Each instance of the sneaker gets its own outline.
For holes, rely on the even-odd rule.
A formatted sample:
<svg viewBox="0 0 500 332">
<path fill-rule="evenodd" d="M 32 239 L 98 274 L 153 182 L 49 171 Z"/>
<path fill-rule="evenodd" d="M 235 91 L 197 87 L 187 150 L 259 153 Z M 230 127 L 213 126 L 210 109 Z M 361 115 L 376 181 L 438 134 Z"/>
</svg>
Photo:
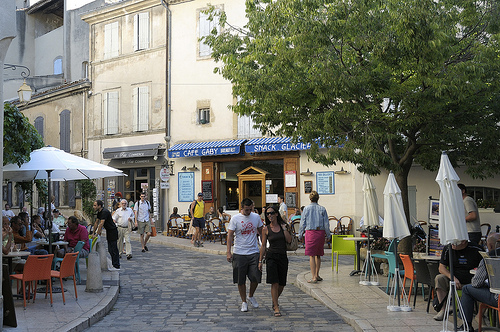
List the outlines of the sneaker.
<svg viewBox="0 0 500 332">
<path fill-rule="evenodd" d="M 194 241 L 194 247 L 199 247 L 198 241 Z"/>
<path fill-rule="evenodd" d="M 434 316 L 433 319 L 437 321 L 442 321 L 444 319 L 445 311 L 444 309 L 443 309 Z"/>
<path fill-rule="evenodd" d="M 120 268 L 112 267 L 107 270 L 109 271 L 120 271 Z"/>
<path fill-rule="evenodd" d="M 198 242 L 198 247 L 204 247 L 203 243 L 199 241 Z"/>
<path fill-rule="evenodd" d="M 132 257 L 132 255 L 127 255 L 127 260 L 130 260 Z"/>
<path fill-rule="evenodd" d="M 250 302 L 253 307 L 254 308 L 258 308 L 259 306 L 259 305 L 254 297 L 248 297 L 249 302 Z"/>
<path fill-rule="evenodd" d="M 248 307 L 247 302 L 242 302 L 241 308 L 241 312 L 246 312 L 248 311 Z"/>
<path fill-rule="evenodd" d="M 147 252 L 148 251 L 148 247 L 146 246 L 144 246 L 144 248 Z"/>
</svg>

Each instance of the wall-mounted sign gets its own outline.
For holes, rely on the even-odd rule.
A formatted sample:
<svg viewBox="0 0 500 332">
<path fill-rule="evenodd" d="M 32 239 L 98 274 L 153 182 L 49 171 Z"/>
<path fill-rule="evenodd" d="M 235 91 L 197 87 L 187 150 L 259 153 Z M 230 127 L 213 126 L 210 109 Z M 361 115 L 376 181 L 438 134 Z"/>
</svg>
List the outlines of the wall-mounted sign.
<svg viewBox="0 0 500 332">
<path fill-rule="evenodd" d="M 285 187 L 290 188 L 296 187 L 297 186 L 296 181 L 296 171 L 285 171 Z"/>
<path fill-rule="evenodd" d="M 227 175 L 226 176 L 226 172 L 220 172 L 220 178 L 221 180 L 225 180 Z"/>
<path fill-rule="evenodd" d="M 313 182 L 311 181 L 304 181 L 304 193 L 307 194 L 311 193 L 312 191 Z"/>
<path fill-rule="evenodd" d="M 162 181 L 167 182 L 168 182 L 170 178 L 170 174 L 169 170 L 165 167 L 162 167 L 160 171 L 160 177 Z"/>
<path fill-rule="evenodd" d="M 318 194 L 323 195 L 321 194 L 326 194 L 326 195 L 335 193 L 334 178 L 334 172 L 332 171 L 328 171 L 326 172 L 317 172 L 316 175 L 317 190 Z"/>
<path fill-rule="evenodd" d="M 178 201 L 181 202 L 192 202 L 194 199 L 194 172 L 181 172 L 179 173 L 178 174 Z"/>
<path fill-rule="evenodd" d="M 278 203 L 278 194 L 266 194 L 266 203 Z"/>
<path fill-rule="evenodd" d="M 213 181 L 211 180 L 204 180 L 203 182 L 202 180 L 202 185 L 203 201 L 206 202 L 213 202 Z"/>
<path fill-rule="evenodd" d="M 285 202 L 287 206 L 287 207 L 291 208 L 295 208 L 296 206 L 296 201 L 297 193 L 295 192 L 286 192 L 285 195 Z"/>
</svg>

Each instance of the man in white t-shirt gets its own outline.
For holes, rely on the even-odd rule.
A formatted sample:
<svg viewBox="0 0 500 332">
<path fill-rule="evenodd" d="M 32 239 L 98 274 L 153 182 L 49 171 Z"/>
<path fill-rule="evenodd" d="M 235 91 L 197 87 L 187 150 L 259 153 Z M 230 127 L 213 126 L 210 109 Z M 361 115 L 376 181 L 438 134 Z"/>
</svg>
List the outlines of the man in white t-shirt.
<svg viewBox="0 0 500 332">
<path fill-rule="evenodd" d="M 14 213 L 10 208 L 10 206 L 9 204 L 5 204 L 5 210 L 2 211 L 2 216 L 5 216 L 9 218 L 9 220 L 16 215 Z"/>
<path fill-rule="evenodd" d="M 284 201 L 284 197 L 283 195 L 279 195 L 278 197 L 279 209 L 279 213 L 284 221 L 288 220 L 288 211 L 286 203 Z"/>
<path fill-rule="evenodd" d="M 253 296 L 256 289 L 261 280 L 262 272 L 258 269 L 259 257 L 259 248 L 257 235 L 262 235 L 263 224 L 259 215 L 253 212 L 254 208 L 254 202 L 248 198 L 244 198 L 241 203 L 241 212 L 232 217 L 227 227 L 228 231 L 227 238 L 227 261 L 232 262 L 233 268 L 233 282 L 238 284 L 238 290 L 242 301 L 241 312 L 247 312 L 248 308 L 246 290 L 246 276 L 250 281 L 250 286 L 248 299 L 254 308 L 258 308 L 258 304 L 256 300 Z M 233 238 L 233 234 L 235 238 L 233 254 L 231 252 Z"/>
<path fill-rule="evenodd" d="M 113 221 L 116 223 L 118 231 L 118 240 L 117 244 L 120 255 L 121 255 L 123 251 L 124 243 L 125 241 L 125 247 L 127 260 L 130 260 L 132 257 L 132 252 L 130 240 L 130 225 L 134 218 L 134 213 L 132 209 L 128 207 L 128 203 L 126 199 L 122 199 L 119 207 L 112 216 Z"/>
<path fill-rule="evenodd" d="M 134 205 L 135 221 L 135 226 L 138 227 L 138 233 L 140 234 L 140 238 L 142 247 L 142 252 L 148 251 L 147 243 L 151 235 L 150 214 L 151 207 L 149 201 L 146 200 L 146 193 L 142 192 L 140 196 L 140 200 Z"/>
</svg>

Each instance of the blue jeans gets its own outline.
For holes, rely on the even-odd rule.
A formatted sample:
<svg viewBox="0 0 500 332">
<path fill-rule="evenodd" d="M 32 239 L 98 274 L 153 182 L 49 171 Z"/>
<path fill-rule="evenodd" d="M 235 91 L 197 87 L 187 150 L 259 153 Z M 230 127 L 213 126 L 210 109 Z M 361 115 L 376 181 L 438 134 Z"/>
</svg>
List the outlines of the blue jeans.
<svg viewBox="0 0 500 332">
<path fill-rule="evenodd" d="M 496 307 L 498 302 L 495 298 L 495 294 L 490 292 L 489 288 L 487 287 L 476 288 L 469 284 L 462 287 L 462 295 L 460 299 L 464 312 L 465 317 L 467 322 L 469 326 L 471 326 L 473 317 L 474 305 L 475 301 L 477 301 Z"/>
</svg>

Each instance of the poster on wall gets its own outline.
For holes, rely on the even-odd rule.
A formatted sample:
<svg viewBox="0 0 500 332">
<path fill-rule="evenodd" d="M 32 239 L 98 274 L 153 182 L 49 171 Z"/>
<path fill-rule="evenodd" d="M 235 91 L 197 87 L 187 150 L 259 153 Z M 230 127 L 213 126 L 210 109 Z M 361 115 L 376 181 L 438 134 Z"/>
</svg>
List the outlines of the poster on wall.
<svg viewBox="0 0 500 332">
<path fill-rule="evenodd" d="M 182 173 L 178 173 L 178 201 L 181 202 L 192 202 L 194 199 L 194 172 L 180 172 Z"/>
<path fill-rule="evenodd" d="M 210 203 L 213 202 L 213 181 L 211 180 L 203 180 L 202 183 L 202 187 L 203 201 L 206 202 Z"/>
<path fill-rule="evenodd" d="M 296 187 L 296 171 L 285 171 L 285 187 L 290 188 Z"/>
<path fill-rule="evenodd" d="M 328 171 L 324 172 L 317 172 L 316 175 L 317 190 L 318 194 L 323 195 L 335 194 L 334 185 L 334 172 L 332 171 Z"/>
<path fill-rule="evenodd" d="M 312 191 L 312 187 L 313 185 L 312 181 L 304 181 L 304 193 L 307 194 L 311 193 Z"/>
</svg>

